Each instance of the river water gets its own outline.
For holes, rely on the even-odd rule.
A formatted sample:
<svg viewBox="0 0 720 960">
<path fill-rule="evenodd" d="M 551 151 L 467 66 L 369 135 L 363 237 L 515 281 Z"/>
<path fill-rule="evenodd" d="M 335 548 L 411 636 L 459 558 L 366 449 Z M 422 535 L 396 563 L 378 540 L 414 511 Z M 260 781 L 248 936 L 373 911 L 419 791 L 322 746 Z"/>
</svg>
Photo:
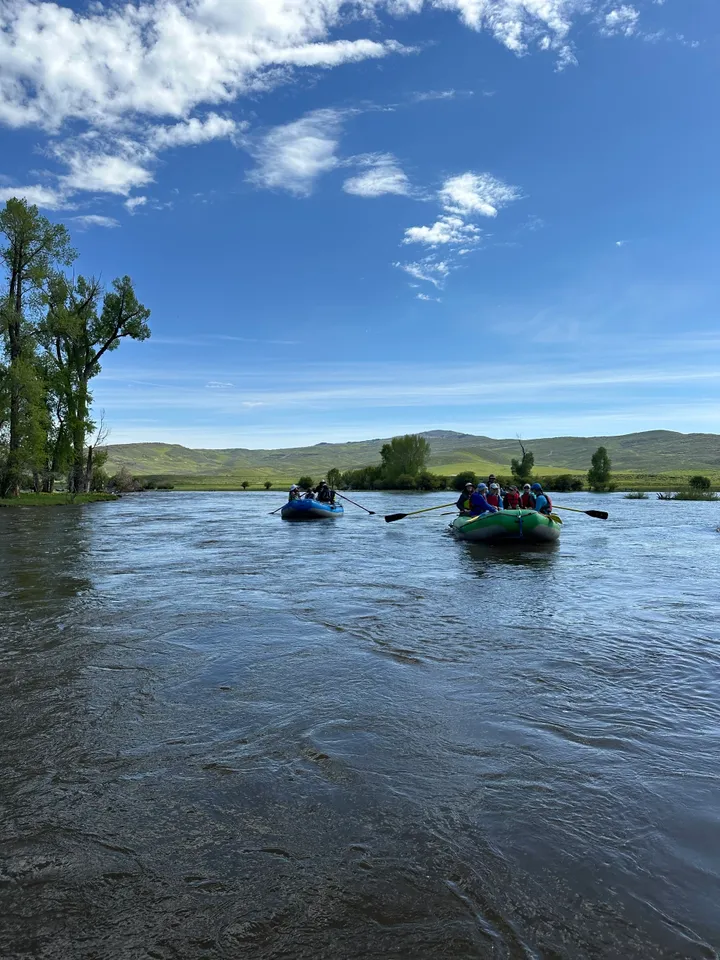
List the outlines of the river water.
<svg viewBox="0 0 720 960">
<path fill-rule="evenodd" d="M 626 501 L 620 496 L 564 496 L 561 503 L 609 510 L 607 523 L 567 513 L 561 543 L 541 550 L 475 547 L 452 540 L 440 511 L 387 526 L 380 515 L 449 501 L 445 495 L 356 494 L 378 517 L 350 507 L 337 523 L 290 524 L 268 514 L 283 498 L 261 493 L 157 493 L 81 508 L 0 511 L 0 813 L 0 955 L 21 958 L 151 958 L 155 960 L 345 958 L 702 958 L 719 956 L 720 936 L 720 504 Z"/>
</svg>

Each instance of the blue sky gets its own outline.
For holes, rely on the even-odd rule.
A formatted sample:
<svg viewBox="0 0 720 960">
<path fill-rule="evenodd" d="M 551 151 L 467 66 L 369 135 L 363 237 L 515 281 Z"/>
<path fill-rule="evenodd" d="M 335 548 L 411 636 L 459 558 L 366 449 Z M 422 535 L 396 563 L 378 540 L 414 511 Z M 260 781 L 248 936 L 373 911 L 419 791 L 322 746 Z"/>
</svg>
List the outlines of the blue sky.
<svg viewBox="0 0 720 960">
<path fill-rule="evenodd" d="M 82 272 L 110 279 L 128 272 L 151 313 L 152 340 L 121 345 L 95 383 L 95 406 L 105 411 L 113 442 L 162 440 L 204 447 L 269 447 L 385 436 L 414 430 L 445 428 L 496 436 L 599 435 L 658 428 L 720 433 L 720 310 L 717 163 L 720 128 L 717 107 L 720 6 L 713 0 L 366 0 L 141 0 L 136 4 L 5 0 L 0 13 L 0 199 L 22 194 L 71 228 Z"/>
</svg>

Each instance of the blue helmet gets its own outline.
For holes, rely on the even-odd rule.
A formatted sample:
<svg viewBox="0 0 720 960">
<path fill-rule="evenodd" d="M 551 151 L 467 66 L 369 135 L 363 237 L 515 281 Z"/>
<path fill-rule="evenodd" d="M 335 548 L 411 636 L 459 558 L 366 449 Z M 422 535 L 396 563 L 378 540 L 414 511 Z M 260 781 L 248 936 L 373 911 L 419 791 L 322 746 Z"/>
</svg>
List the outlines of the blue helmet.
<svg viewBox="0 0 720 960">
<path fill-rule="evenodd" d="M 531 490 L 534 492 L 542 492 L 542 487 L 540 483 L 536 482 L 532 484 Z"/>
<path fill-rule="evenodd" d="M 480 492 L 484 491 L 488 489 L 487 485 L 483 482 L 477 484 L 476 491 Z"/>
</svg>

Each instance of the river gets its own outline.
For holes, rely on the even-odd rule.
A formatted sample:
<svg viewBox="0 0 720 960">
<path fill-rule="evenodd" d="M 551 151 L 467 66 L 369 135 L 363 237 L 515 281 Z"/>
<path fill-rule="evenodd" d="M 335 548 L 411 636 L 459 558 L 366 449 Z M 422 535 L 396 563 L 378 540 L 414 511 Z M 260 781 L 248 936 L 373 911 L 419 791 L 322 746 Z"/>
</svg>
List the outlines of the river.
<svg viewBox="0 0 720 960">
<path fill-rule="evenodd" d="M 15 958 L 202 960 L 514 958 L 710 958 L 720 949 L 720 504 L 623 500 L 622 495 L 556 497 L 563 504 L 609 510 L 607 523 L 567 512 L 560 544 L 540 549 L 475 547 L 452 540 L 440 512 L 385 525 L 381 514 L 447 502 L 449 495 L 356 494 L 376 517 L 349 506 L 339 522 L 291 525 L 268 513 L 283 500 L 279 493 L 170 493 L 136 495 L 86 508 L 0 510 L 0 755 L 1 767 L 0 955 Z"/>
</svg>

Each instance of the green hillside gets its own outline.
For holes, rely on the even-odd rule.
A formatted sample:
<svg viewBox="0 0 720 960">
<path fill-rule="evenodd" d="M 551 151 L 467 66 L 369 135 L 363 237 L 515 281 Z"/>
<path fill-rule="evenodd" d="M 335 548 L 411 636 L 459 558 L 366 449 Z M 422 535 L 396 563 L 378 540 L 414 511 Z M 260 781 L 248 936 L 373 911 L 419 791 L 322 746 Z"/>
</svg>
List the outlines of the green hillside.
<svg viewBox="0 0 720 960">
<path fill-rule="evenodd" d="M 275 483 L 291 481 L 306 473 L 317 479 L 333 466 L 345 470 L 378 463 L 385 438 L 347 443 L 322 443 L 307 447 L 268 450 L 258 449 L 193 450 L 179 445 L 153 443 L 112 445 L 108 447 L 110 471 L 124 467 L 137 476 L 163 476 L 202 480 L 202 484 L 231 487 L 244 479 L 255 485 L 269 479 Z M 526 441 L 526 447 L 534 452 L 537 473 L 545 475 L 566 472 L 583 473 L 587 471 L 592 453 L 601 445 L 607 446 L 615 472 L 650 475 L 701 472 L 715 476 L 720 473 L 720 436 L 712 434 L 683 434 L 667 431 L 652 431 L 611 437 L 556 437 Z M 424 433 L 432 447 L 430 470 L 447 476 L 468 468 L 480 474 L 492 472 L 508 473 L 511 458 L 519 455 L 518 440 L 501 440 L 450 431 L 437 430 Z"/>
</svg>

